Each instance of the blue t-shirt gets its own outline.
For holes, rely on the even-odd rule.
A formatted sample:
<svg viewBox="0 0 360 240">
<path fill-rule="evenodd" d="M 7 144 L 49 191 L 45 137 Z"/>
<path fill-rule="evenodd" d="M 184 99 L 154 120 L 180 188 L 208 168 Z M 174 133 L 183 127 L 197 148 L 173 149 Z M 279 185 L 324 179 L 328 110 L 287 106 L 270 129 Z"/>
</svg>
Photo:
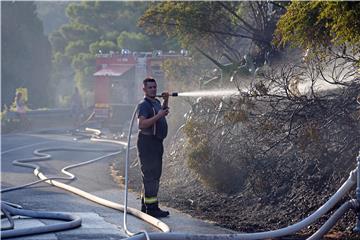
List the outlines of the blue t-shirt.
<svg viewBox="0 0 360 240">
<path fill-rule="evenodd" d="M 148 119 L 156 115 L 162 107 L 159 100 L 157 99 L 153 100 L 153 101 L 147 98 L 143 98 L 145 99 L 141 101 L 138 106 L 138 119 L 141 115 L 142 116 Z M 167 122 L 165 117 L 161 117 L 154 125 L 148 128 L 142 129 L 140 129 L 140 133 L 142 133 L 146 135 L 154 135 L 158 138 L 162 140 L 163 139 L 167 136 L 168 128 Z"/>
</svg>

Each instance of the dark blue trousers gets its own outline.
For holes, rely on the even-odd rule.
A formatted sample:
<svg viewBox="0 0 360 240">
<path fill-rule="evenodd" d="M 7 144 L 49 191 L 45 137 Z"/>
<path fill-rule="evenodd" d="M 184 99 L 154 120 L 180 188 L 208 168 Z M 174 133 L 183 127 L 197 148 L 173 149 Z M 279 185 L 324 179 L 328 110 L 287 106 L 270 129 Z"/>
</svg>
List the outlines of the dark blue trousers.
<svg viewBox="0 0 360 240">
<path fill-rule="evenodd" d="M 155 136 L 151 135 L 146 135 L 139 133 L 137 144 L 139 158 L 140 160 L 142 176 L 143 184 L 143 197 L 148 198 L 156 198 L 158 194 L 160 179 L 162 171 L 162 158 L 164 150 L 163 147 L 163 141 Z"/>
</svg>

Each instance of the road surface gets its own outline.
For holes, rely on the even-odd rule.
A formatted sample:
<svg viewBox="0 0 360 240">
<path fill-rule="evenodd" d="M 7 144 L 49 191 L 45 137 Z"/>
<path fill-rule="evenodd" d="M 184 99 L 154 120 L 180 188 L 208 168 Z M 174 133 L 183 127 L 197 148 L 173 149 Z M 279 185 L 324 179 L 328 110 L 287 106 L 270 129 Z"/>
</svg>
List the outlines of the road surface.
<svg viewBox="0 0 360 240">
<path fill-rule="evenodd" d="M 40 184 L 24 189 L 4 193 L 0 196 L 2 200 L 18 204 L 25 209 L 71 213 L 82 217 L 82 226 L 76 229 L 46 234 L 25 237 L 13 238 L 27 240 L 33 239 L 50 240 L 64 239 L 68 240 L 77 239 L 89 239 L 93 240 L 102 239 L 121 239 L 126 237 L 122 227 L 123 216 L 122 212 L 99 205 L 74 194 L 45 183 Z M 121 148 L 116 145 L 91 142 L 87 139 L 75 140 L 73 136 L 62 131 L 50 133 L 22 133 L 2 135 L 1 142 L 1 187 L 5 188 L 19 185 L 38 180 L 31 169 L 12 165 L 12 160 L 31 157 L 35 149 L 55 147 L 103 148 L 108 149 Z M 66 183 L 98 196 L 122 205 L 124 192 L 113 180 L 110 174 L 110 164 L 114 159 L 109 158 L 81 167 L 69 170 L 76 175 L 76 180 Z M 169 225 L 172 231 L 179 232 L 204 233 L 233 233 L 232 231 L 220 228 L 210 223 L 195 219 L 174 209 L 168 209 L 172 216 L 161 220 Z M 61 151 L 50 153 L 53 159 L 36 163 L 41 166 L 41 170 L 47 177 L 62 176 L 60 169 L 68 165 L 85 161 L 107 154 L 94 152 L 74 152 Z M 54 223 L 54 220 L 41 220 L 21 217 L 15 220 L 15 227 L 20 228 Z M 129 215 L 128 220 L 128 227 L 133 233 L 144 229 L 150 232 L 159 230 Z M 134 193 L 129 193 L 129 206 L 139 209 L 139 201 Z M 7 224 L 4 218 L 2 224 Z"/>
</svg>

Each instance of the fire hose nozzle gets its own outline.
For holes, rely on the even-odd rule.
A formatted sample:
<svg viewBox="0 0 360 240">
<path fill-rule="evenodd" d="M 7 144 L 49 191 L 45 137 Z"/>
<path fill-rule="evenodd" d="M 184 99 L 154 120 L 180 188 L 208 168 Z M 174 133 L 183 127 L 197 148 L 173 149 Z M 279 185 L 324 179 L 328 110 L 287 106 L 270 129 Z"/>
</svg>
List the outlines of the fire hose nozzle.
<svg viewBox="0 0 360 240">
<path fill-rule="evenodd" d="M 178 94 L 177 92 L 172 92 L 174 93 L 170 93 L 169 96 L 175 97 L 179 95 Z M 156 97 L 162 97 L 162 95 L 156 95 Z"/>
</svg>

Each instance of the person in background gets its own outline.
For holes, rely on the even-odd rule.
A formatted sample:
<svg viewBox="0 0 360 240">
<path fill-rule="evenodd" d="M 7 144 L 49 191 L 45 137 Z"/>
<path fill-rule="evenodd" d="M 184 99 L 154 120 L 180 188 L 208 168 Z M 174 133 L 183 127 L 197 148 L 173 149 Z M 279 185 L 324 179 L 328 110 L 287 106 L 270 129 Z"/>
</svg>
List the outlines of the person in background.
<svg viewBox="0 0 360 240">
<path fill-rule="evenodd" d="M 25 129 L 29 129 L 30 127 L 30 122 L 28 118 L 27 119 L 26 109 L 26 105 L 25 101 L 21 92 L 17 92 L 14 100 L 16 109 L 16 114 L 20 121 L 20 127 Z"/>
<path fill-rule="evenodd" d="M 17 92 L 15 98 L 16 111 L 17 115 L 21 121 L 24 121 L 26 118 L 26 105 L 21 92 Z"/>
</svg>

